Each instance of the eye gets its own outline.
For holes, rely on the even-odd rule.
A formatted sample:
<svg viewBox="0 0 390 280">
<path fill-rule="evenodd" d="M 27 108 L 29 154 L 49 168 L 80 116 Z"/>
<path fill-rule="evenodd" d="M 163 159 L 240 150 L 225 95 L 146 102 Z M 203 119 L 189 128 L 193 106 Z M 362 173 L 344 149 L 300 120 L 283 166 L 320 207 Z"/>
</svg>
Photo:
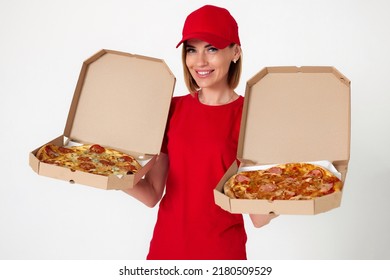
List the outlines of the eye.
<svg viewBox="0 0 390 280">
<path fill-rule="evenodd" d="M 186 48 L 186 53 L 195 53 L 196 52 L 195 48 L 189 47 Z"/>
<path fill-rule="evenodd" d="M 207 51 L 213 53 L 218 51 L 218 49 L 214 47 L 210 47 L 206 50 L 209 50 Z"/>
</svg>

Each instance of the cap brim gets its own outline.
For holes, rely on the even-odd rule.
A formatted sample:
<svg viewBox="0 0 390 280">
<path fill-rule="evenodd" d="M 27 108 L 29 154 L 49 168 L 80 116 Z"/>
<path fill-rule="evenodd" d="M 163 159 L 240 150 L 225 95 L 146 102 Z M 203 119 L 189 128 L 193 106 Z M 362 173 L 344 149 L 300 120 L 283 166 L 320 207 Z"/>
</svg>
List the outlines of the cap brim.
<svg viewBox="0 0 390 280">
<path fill-rule="evenodd" d="M 192 33 L 194 34 L 189 34 L 183 37 L 181 41 L 177 44 L 176 48 L 178 48 L 181 44 L 190 39 L 198 39 L 206 42 L 219 49 L 223 49 L 230 45 L 232 42 L 226 40 L 226 39 L 216 36 L 212 34 L 204 33 Z"/>
</svg>

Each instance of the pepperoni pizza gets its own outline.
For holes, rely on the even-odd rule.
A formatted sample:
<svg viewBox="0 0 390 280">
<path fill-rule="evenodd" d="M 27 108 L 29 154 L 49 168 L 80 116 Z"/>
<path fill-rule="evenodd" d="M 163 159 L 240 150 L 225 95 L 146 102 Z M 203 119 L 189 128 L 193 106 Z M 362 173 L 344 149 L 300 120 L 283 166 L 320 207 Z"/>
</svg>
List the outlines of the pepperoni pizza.
<svg viewBox="0 0 390 280">
<path fill-rule="evenodd" d="M 65 147 L 66 146 L 59 146 L 52 144 L 46 144 L 39 149 L 36 156 L 42 162 L 68 168 L 75 171 L 76 170 L 101 175 L 107 176 L 111 174 L 118 175 L 123 175 L 136 173 L 141 167 L 134 157 L 111 148 L 106 148 L 97 144 L 91 145 L 85 145 Z"/>
<path fill-rule="evenodd" d="M 333 193 L 334 192 L 341 191 L 343 184 L 339 178 L 325 168 L 314 164 L 306 163 L 288 163 L 271 167 L 265 170 L 247 171 L 240 172 L 231 177 L 224 185 L 224 193 L 231 198 L 246 199 L 282 200 L 307 200 Z"/>
</svg>

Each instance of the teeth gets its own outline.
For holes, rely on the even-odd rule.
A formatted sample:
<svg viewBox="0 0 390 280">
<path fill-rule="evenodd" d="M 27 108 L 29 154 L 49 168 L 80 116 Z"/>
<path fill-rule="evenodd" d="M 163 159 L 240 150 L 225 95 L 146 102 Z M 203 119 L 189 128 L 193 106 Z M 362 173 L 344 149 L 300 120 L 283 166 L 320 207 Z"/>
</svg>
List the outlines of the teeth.
<svg viewBox="0 0 390 280">
<path fill-rule="evenodd" d="M 210 73 L 210 71 L 198 71 L 198 74 L 202 75 L 206 75 Z"/>
</svg>

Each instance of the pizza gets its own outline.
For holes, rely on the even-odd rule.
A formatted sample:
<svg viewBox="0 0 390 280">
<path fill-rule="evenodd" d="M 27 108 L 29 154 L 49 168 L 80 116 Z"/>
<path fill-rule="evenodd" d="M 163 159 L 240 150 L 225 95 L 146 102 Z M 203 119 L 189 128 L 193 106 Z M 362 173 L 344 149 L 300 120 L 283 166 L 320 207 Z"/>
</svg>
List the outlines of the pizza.
<svg viewBox="0 0 390 280">
<path fill-rule="evenodd" d="M 343 185 L 342 181 L 330 171 L 318 165 L 307 163 L 288 163 L 274 166 L 264 170 L 246 171 L 242 171 L 232 176 L 224 185 L 224 192 L 228 197 L 236 199 L 262 199 L 271 201 L 276 200 L 307 200 L 312 199 L 333 193 L 341 190 Z"/>
<path fill-rule="evenodd" d="M 37 158 L 42 162 L 68 168 L 76 172 L 76 170 L 106 176 L 113 174 L 118 175 L 135 174 L 142 166 L 135 160 L 135 158 L 129 155 L 111 148 L 106 148 L 96 144 L 88 144 L 77 146 L 59 146 L 52 144 L 46 144 L 39 149 L 36 155 Z"/>
</svg>

